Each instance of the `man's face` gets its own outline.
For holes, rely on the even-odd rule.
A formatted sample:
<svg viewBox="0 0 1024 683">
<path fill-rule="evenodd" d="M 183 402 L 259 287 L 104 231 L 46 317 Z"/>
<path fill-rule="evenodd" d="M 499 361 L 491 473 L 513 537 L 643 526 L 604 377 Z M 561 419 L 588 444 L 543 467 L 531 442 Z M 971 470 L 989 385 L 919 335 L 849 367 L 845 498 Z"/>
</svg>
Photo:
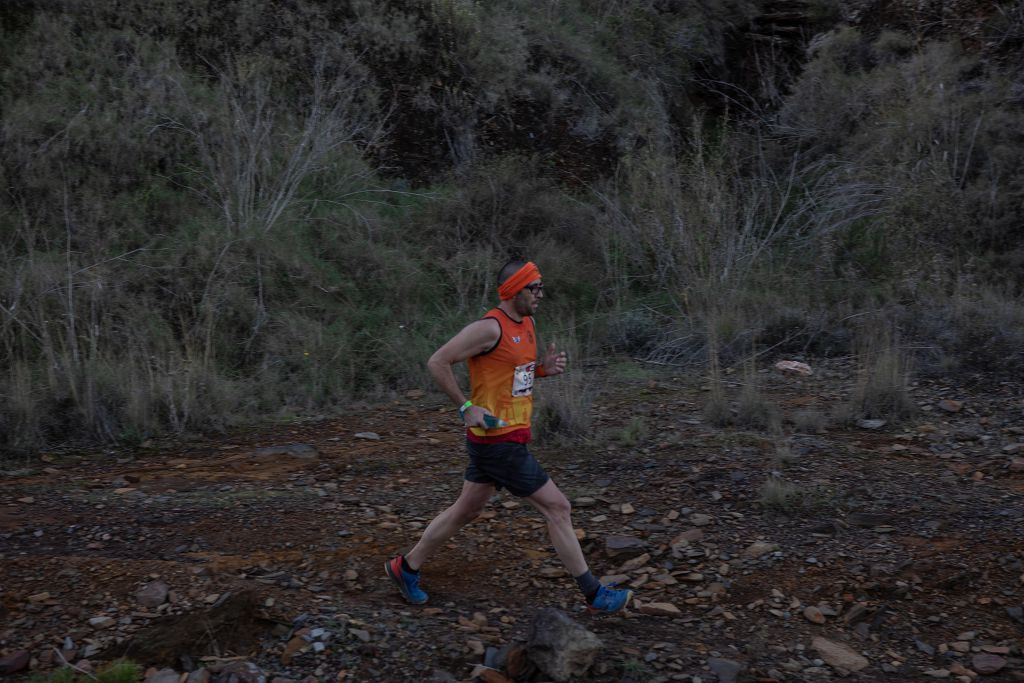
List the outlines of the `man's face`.
<svg viewBox="0 0 1024 683">
<path fill-rule="evenodd" d="M 515 297 L 516 311 L 523 316 L 530 316 L 534 315 L 543 296 L 543 285 L 541 279 L 537 279 L 524 287 Z"/>
</svg>

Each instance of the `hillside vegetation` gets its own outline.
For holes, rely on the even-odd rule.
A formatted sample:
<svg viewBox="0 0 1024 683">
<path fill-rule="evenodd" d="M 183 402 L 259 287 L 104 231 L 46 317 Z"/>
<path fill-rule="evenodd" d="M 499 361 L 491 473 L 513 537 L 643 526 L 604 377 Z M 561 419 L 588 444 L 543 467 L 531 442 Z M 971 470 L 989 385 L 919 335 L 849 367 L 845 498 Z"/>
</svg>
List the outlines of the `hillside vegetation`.
<svg viewBox="0 0 1024 683">
<path fill-rule="evenodd" d="M 920 372 L 1018 373 L 1024 369 L 1024 6 L 1020 3 L 854 4 L 824 0 L 476 2 L 465 0 L 379 1 L 15 0 L 0 8 L 0 447 L 15 451 L 88 441 L 136 442 L 161 432 L 218 429 L 250 420 L 326 412 L 351 399 L 425 385 L 424 361 L 435 346 L 494 301 L 494 273 L 506 258 L 525 254 L 539 263 L 547 285 L 541 333 L 590 357 L 620 353 L 676 365 L 733 364 L 761 351 L 807 356 L 896 353 Z"/>
</svg>

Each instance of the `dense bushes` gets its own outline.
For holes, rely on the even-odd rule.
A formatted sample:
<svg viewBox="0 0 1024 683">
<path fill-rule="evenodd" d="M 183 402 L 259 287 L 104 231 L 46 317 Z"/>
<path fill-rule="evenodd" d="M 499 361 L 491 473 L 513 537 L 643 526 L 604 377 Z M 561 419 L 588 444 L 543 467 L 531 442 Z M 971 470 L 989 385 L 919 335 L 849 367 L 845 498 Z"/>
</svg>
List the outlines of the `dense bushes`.
<svg viewBox="0 0 1024 683">
<path fill-rule="evenodd" d="M 730 364 L 765 346 L 789 353 L 849 353 L 853 321 L 865 311 L 891 311 L 885 324 L 938 340 L 929 368 L 1018 367 L 1024 156 L 1017 13 L 1005 12 L 985 26 L 1000 37 L 997 56 L 972 52 L 953 42 L 844 28 L 816 40 L 816 49 L 774 118 L 732 119 L 699 111 L 699 83 L 729 76 L 728 52 L 756 11 L 745 3 L 618 3 L 584 0 L 541 7 L 515 0 L 487 4 L 462 1 L 221 3 L 66 0 L 44 6 L 25 1 L 0 9 L 0 360 L 0 447 L 21 448 L 79 440 L 137 440 L 159 431 L 222 428 L 240 420 L 327 410 L 350 397 L 426 383 L 423 362 L 435 345 L 494 302 L 494 269 L 510 255 L 527 255 L 539 262 L 548 282 L 542 331 L 578 346 L 579 354 L 627 353 L 670 364 L 704 364 L 712 351 Z M 587 425 L 563 404 L 590 396 L 585 386 L 565 382 L 543 413 L 543 431 L 581 434 Z"/>
</svg>

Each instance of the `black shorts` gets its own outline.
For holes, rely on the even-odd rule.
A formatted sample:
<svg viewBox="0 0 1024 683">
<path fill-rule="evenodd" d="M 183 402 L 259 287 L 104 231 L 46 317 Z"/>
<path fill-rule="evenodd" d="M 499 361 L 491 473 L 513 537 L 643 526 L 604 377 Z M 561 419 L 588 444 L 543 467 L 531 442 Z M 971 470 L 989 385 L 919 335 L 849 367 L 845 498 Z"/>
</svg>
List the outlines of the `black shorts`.
<svg viewBox="0 0 1024 683">
<path fill-rule="evenodd" d="M 525 444 L 508 442 L 481 444 L 467 440 L 467 450 L 470 460 L 465 472 L 465 480 L 476 483 L 493 484 L 499 491 L 503 486 L 513 495 L 519 497 L 528 497 L 537 491 L 550 479 L 542 467 L 528 450 Z"/>
</svg>

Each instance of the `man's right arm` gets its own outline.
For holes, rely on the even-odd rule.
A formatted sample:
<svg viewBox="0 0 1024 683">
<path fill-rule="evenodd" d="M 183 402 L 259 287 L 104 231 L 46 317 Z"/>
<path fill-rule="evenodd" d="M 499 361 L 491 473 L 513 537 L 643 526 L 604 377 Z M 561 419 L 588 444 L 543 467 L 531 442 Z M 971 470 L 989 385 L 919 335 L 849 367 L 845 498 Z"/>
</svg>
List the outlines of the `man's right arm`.
<svg viewBox="0 0 1024 683">
<path fill-rule="evenodd" d="M 457 383 L 452 366 L 471 357 L 490 350 L 500 338 L 500 325 L 495 319 L 485 318 L 469 324 L 434 353 L 427 363 L 428 371 L 438 386 L 457 406 L 461 406 L 466 402 L 466 398 Z M 485 427 L 483 418 L 487 411 L 479 406 L 471 406 L 463 413 L 466 426 Z"/>
</svg>

